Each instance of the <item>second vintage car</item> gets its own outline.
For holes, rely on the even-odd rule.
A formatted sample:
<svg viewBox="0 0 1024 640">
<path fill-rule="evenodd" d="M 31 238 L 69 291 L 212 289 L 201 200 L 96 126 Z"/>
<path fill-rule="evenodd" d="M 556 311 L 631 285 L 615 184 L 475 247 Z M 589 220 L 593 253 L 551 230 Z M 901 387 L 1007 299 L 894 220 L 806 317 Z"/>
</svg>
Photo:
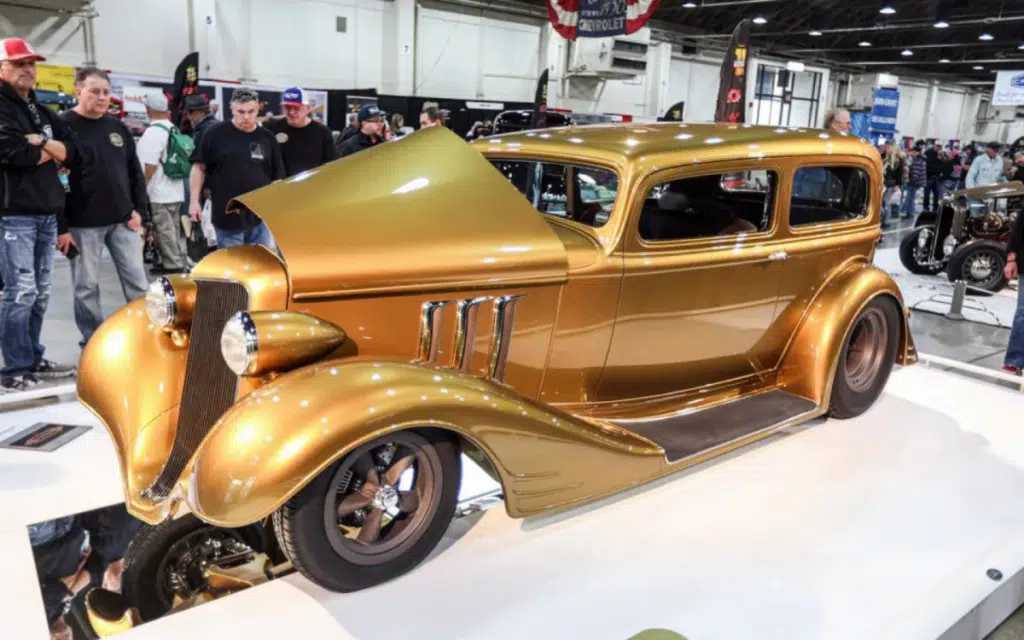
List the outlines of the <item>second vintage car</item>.
<svg viewBox="0 0 1024 640">
<path fill-rule="evenodd" d="M 330 590 L 349 591 L 376 585 L 411 570 L 431 552 L 449 526 L 459 493 L 461 452 L 478 461 L 500 482 L 508 515 L 518 518 L 570 507 L 644 483 L 764 438 L 781 428 L 825 415 L 845 419 L 866 412 L 879 397 L 893 366 L 917 361 L 901 294 L 890 277 L 870 264 L 880 233 L 881 159 L 868 142 L 822 131 L 675 123 L 557 128 L 492 137 L 469 145 L 444 128 L 428 129 L 246 195 L 233 204 L 262 216 L 275 236 L 281 255 L 257 245 L 212 252 L 187 275 L 156 280 L 148 296 L 119 310 L 93 335 L 81 359 L 78 396 L 105 424 L 117 449 L 129 511 L 150 525 L 126 560 L 126 588 L 171 605 L 202 586 L 203 571 L 252 541 L 263 522 L 298 572 Z"/>
</svg>

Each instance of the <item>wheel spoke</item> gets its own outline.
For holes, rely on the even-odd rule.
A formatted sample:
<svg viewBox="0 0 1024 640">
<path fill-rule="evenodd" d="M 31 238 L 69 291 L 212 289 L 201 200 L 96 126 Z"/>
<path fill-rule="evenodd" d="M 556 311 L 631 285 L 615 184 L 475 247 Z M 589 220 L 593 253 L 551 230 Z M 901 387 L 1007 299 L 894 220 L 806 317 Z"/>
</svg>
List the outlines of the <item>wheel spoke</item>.
<svg viewBox="0 0 1024 640">
<path fill-rule="evenodd" d="M 366 479 L 364 487 L 368 485 L 368 486 L 372 486 L 374 490 L 381 485 L 379 474 L 375 468 L 371 468 L 366 475 Z"/>
<path fill-rule="evenodd" d="M 342 500 L 338 506 L 337 512 L 339 518 L 344 517 L 351 514 L 357 510 L 369 506 L 372 502 L 372 498 L 357 492 L 347 496 Z"/>
<path fill-rule="evenodd" d="M 396 486 L 402 474 L 412 465 L 415 460 L 415 455 L 410 454 L 394 462 L 385 475 L 385 480 L 388 485 Z"/>
<path fill-rule="evenodd" d="M 398 506 L 401 512 L 408 514 L 417 510 L 419 506 L 419 496 L 417 492 L 413 490 L 408 491 L 403 491 L 399 492 L 399 499 Z"/>
<path fill-rule="evenodd" d="M 379 540 L 382 523 L 383 511 L 379 509 L 374 509 L 367 514 L 361 530 L 357 538 L 358 541 L 364 544 L 371 544 Z"/>
</svg>

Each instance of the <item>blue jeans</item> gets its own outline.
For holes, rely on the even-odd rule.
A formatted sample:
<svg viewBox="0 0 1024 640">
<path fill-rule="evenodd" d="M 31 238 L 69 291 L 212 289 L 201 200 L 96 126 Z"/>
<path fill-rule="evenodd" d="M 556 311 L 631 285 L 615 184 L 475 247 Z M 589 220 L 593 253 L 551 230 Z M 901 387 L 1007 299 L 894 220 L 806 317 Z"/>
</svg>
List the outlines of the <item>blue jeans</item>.
<svg viewBox="0 0 1024 640">
<path fill-rule="evenodd" d="M 224 230 L 216 227 L 217 243 L 217 249 L 252 244 L 261 244 L 266 246 L 273 251 L 277 251 L 276 243 L 268 227 L 261 221 L 258 226 L 245 230 Z"/>
<path fill-rule="evenodd" d="M 1018 294 L 1018 301 L 1004 359 L 1004 365 L 1024 369 L 1024 294 Z"/>
<path fill-rule="evenodd" d="M 905 190 L 904 198 L 902 204 L 902 213 L 912 217 L 916 214 L 916 200 L 917 194 L 921 187 L 908 186 Z"/>
<path fill-rule="evenodd" d="M 0 378 L 7 380 L 27 373 L 41 362 L 45 349 L 40 343 L 41 328 L 50 297 L 52 269 L 56 253 L 57 223 L 55 215 L 35 216 L 7 216 L 0 218 L 0 231 L 4 247 L 2 264 L 3 278 L 5 284 L 0 322 L 3 328 L 1 347 L 5 365 L 0 372 Z"/>
<path fill-rule="evenodd" d="M 79 344 L 83 348 L 104 320 L 100 298 L 100 276 L 102 252 L 105 247 L 112 257 L 126 301 L 131 302 L 145 295 L 148 287 L 148 280 L 143 260 L 143 248 L 141 235 L 122 224 L 97 227 L 72 228 L 70 232 L 81 253 L 71 263 L 71 274 L 74 294 L 74 317 L 82 337 Z"/>
</svg>

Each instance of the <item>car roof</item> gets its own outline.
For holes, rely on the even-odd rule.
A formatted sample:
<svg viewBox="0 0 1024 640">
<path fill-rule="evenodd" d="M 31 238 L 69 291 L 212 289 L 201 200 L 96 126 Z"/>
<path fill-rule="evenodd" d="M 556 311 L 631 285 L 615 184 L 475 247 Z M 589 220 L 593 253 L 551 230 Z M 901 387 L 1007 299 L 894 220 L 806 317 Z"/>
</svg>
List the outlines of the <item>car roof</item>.
<svg viewBox="0 0 1024 640">
<path fill-rule="evenodd" d="M 690 157 L 712 160 L 824 154 L 854 155 L 879 158 L 872 144 L 854 135 L 838 133 L 821 129 L 734 124 L 662 122 L 652 124 L 618 123 L 574 126 L 501 134 L 475 140 L 472 144 L 485 155 L 506 157 L 511 154 L 535 154 L 574 157 L 586 160 L 607 161 L 622 166 L 647 160 L 661 160 L 667 155 L 678 155 L 680 160 Z"/>
</svg>

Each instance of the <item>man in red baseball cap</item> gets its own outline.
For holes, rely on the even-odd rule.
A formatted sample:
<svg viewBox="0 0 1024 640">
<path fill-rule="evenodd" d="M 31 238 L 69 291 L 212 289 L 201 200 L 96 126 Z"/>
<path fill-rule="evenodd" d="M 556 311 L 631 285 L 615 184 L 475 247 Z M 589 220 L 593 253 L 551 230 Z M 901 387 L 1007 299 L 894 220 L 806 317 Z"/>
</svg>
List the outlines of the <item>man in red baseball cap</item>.
<svg viewBox="0 0 1024 640">
<path fill-rule="evenodd" d="M 74 375 L 75 367 L 55 363 L 42 357 L 45 349 L 40 343 L 42 322 L 49 302 L 55 245 L 66 256 L 73 257 L 75 248 L 64 214 L 65 188 L 60 176 L 60 170 L 84 172 L 88 169 L 73 132 L 53 111 L 37 102 L 33 89 L 36 81 L 36 62 L 43 59 L 21 38 L 10 38 L 0 41 L 0 168 L 4 205 L 0 213 L 0 240 L 3 246 L 0 268 L 5 285 L 0 320 L 4 332 L 0 341 L 4 363 L 0 373 L 0 393 L 26 390 L 46 379 Z"/>
</svg>

